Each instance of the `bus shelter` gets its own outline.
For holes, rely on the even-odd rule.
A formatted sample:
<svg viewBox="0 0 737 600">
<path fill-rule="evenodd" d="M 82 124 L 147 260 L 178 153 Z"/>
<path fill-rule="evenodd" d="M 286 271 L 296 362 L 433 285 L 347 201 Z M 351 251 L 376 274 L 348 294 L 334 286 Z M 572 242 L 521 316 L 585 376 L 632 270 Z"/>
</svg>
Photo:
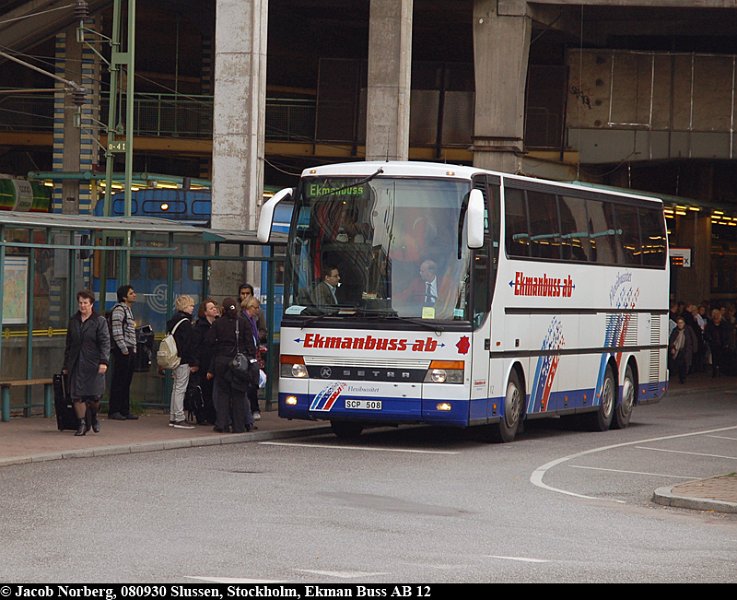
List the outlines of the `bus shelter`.
<svg viewBox="0 0 737 600">
<path fill-rule="evenodd" d="M 83 289 L 93 290 L 97 299 L 95 309 L 101 314 L 110 309 L 116 301 L 115 289 L 124 284 L 131 284 L 139 295 L 133 311 L 137 326 L 150 325 L 154 335 L 154 348 L 165 333 L 165 323 L 174 311 L 174 299 L 181 294 L 190 294 L 198 303 L 209 296 L 219 303 L 226 297 L 237 298 L 240 284 L 247 281 L 252 284 L 261 301 L 268 332 L 268 371 L 271 376 L 264 391 L 267 411 L 272 401 L 272 381 L 276 380 L 278 364 L 278 327 L 281 305 L 284 234 L 274 233 L 268 247 L 257 243 L 255 231 L 215 230 L 158 218 L 137 217 L 119 218 L 39 213 L 17 213 L 10 211 L 0 213 L 0 385 L 2 389 L 2 420 L 9 420 L 11 412 L 22 412 L 26 417 L 35 412 L 50 412 L 50 380 L 62 368 L 67 322 L 76 309 L 76 293 Z M 135 374 L 131 390 L 132 408 L 168 407 L 171 386 L 170 373 L 160 373 L 154 361 L 151 366 Z M 258 274 L 251 281 L 246 277 L 247 273 Z"/>
</svg>

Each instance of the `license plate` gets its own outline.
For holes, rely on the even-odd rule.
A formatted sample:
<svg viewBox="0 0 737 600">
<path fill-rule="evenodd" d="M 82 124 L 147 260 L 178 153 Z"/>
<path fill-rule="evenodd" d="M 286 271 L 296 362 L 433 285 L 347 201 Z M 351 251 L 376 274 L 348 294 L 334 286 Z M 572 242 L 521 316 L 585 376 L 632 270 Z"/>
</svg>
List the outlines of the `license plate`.
<svg viewBox="0 0 737 600">
<path fill-rule="evenodd" d="M 382 401 L 370 400 L 345 400 L 345 408 L 348 409 L 382 410 Z"/>
</svg>

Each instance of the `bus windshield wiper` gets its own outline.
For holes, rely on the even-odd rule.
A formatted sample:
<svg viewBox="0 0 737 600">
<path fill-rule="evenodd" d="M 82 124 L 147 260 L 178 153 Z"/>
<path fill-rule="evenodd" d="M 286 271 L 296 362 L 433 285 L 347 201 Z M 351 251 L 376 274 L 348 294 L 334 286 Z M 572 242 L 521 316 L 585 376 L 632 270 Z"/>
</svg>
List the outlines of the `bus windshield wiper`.
<svg viewBox="0 0 737 600">
<path fill-rule="evenodd" d="M 395 315 L 388 315 L 383 318 L 390 320 L 398 320 L 420 326 L 426 329 L 434 331 L 439 332 L 445 331 L 445 328 L 437 322 L 431 322 L 427 320 L 421 319 L 414 317 L 406 317 Z"/>
</svg>

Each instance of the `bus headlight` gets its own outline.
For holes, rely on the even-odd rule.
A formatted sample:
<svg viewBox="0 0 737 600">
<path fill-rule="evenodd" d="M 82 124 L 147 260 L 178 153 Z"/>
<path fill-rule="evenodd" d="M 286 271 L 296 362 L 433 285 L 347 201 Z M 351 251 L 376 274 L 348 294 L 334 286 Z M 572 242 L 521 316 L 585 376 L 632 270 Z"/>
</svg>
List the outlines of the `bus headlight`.
<svg viewBox="0 0 737 600">
<path fill-rule="evenodd" d="M 308 371 L 304 363 L 304 359 L 300 356 L 288 355 L 282 355 L 280 358 L 280 376 L 286 378 L 306 378 L 309 376 Z"/>
<path fill-rule="evenodd" d="M 291 368 L 291 373 L 292 377 L 299 378 L 307 378 L 308 374 L 306 367 L 302 364 L 293 364 Z"/>
<path fill-rule="evenodd" d="M 290 395 L 285 398 L 285 404 L 288 406 L 296 406 L 298 402 L 297 397 L 295 396 Z"/>
<path fill-rule="evenodd" d="M 437 360 L 431 362 L 424 380 L 425 383 L 439 383 L 462 384 L 464 380 L 464 365 L 463 361 L 441 361 Z"/>
</svg>

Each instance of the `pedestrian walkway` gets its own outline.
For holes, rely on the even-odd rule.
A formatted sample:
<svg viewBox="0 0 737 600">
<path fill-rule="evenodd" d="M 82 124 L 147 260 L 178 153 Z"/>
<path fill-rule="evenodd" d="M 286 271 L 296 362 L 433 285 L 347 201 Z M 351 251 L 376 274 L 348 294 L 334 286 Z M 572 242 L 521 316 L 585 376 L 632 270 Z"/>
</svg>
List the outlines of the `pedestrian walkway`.
<svg viewBox="0 0 737 600">
<path fill-rule="evenodd" d="M 239 434 L 214 433 L 211 426 L 197 426 L 190 430 L 168 427 L 169 414 L 159 412 L 142 415 L 138 420 L 117 421 L 101 418 L 101 434 L 88 433 L 84 436 L 75 436 L 72 430 L 58 431 L 55 418 L 33 417 L 14 417 L 8 422 L 0 422 L 0 467 L 17 464 L 54 460 L 156 451 L 192 447 L 254 442 L 283 438 L 330 433 L 330 425 L 325 421 L 291 421 L 279 418 L 276 411 L 263 411 L 261 420 L 256 422 L 257 429 L 251 432 Z M 737 473 L 729 473 L 702 480 L 696 480 L 654 490 L 653 501 L 666 506 L 733 513 L 737 513 Z M 683 386 L 672 379 L 668 396 L 674 397 L 688 393 L 717 393 L 736 390 L 737 378 L 727 377 L 712 379 L 709 375 L 701 373 L 690 376 Z"/>
<path fill-rule="evenodd" d="M 165 450 L 169 449 L 249 442 L 317 434 L 331 431 L 328 422 L 294 421 L 279 418 L 276 411 L 263 411 L 261 420 L 257 421 L 255 430 L 247 433 L 237 434 L 216 433 L 211 426 L 196 426 L 193 430 L 168 427 L 169 415 L 160 412 L 142 415 L 136 420 L 110 420 L 101 415 L 101 431 L 98 435 L 90 431 L 84 436 L 75 436 L 72 430 L 58 431 L 55 417 L 14 417 L 8 422 L 0 422 L 0 467 L 15 464 L 73 458 Z"/>
</svg>

